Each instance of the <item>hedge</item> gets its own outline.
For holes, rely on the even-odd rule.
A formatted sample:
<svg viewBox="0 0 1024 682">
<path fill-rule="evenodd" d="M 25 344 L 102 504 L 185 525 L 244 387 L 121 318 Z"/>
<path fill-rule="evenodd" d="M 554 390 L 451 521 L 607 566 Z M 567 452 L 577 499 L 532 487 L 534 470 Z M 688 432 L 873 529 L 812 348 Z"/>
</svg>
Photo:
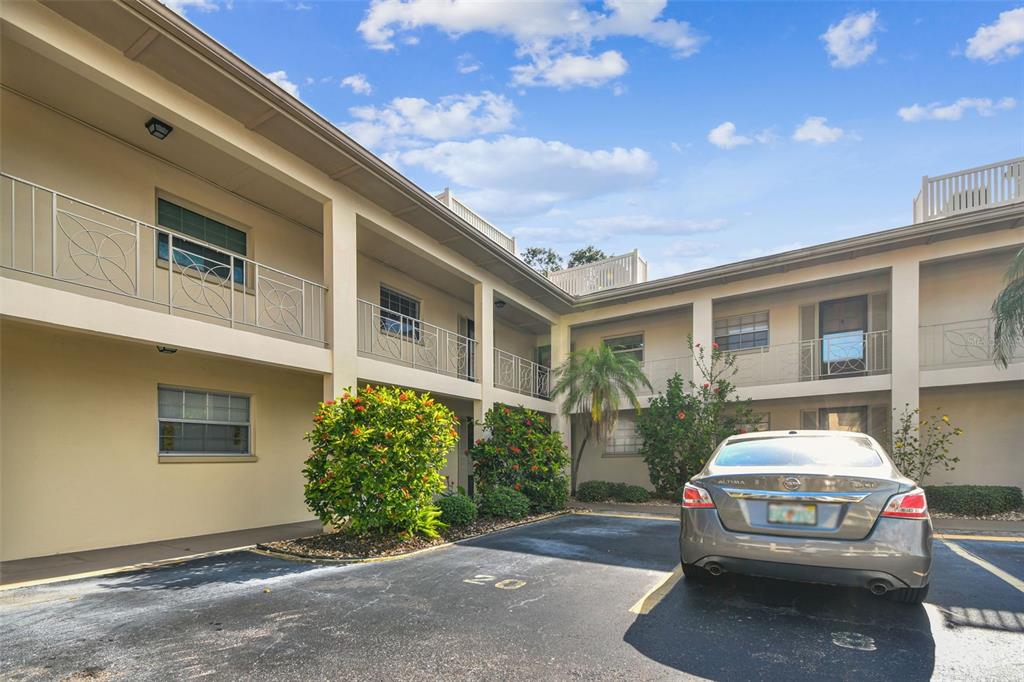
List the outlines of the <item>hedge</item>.
<svg viewBox="0 0 1024 682">
<path fill-rule="evenodd" d="M 986 516 L 1024 508 L 1024 494 L 1020 488 L 1009 486 L 975 485 L 924 486 L 930 510 L 966 516 Z"/>
<path fill-rule="evenodd" d="M 577 486 L 577 500 L 584 502 L 602 502 L 610 500 L 618 502 L 639 503 L 647 502 L 650 498 L 650 492 L 645 488 L 638 485 L 632 485 L 620 482 L 592 481 L 584 481 Z"/>
</svg>

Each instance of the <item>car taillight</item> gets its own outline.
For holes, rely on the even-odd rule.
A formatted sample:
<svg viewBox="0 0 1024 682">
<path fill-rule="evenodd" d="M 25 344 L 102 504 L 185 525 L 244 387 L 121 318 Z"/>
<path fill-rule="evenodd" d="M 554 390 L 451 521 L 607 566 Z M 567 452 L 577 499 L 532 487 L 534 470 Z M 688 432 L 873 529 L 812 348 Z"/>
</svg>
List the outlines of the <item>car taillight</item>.
<svg viewBox="0 0 1024 682">
<path fill-rule="evenodd" d="M 928 519 L 928 513 L 926 497 L 924 491 L 919 488 L 915 488 L 909 492 L 892 497 L 882 512 L 882 516 L 896 518 L 919 519 Z"/>
<path fill-rule="evenodd" d="M 686 483 L 684 486 L 682 504 L 683 508 L 714 508 L 715 504 L 707 491 L 702 488 Z"/>
</svg>

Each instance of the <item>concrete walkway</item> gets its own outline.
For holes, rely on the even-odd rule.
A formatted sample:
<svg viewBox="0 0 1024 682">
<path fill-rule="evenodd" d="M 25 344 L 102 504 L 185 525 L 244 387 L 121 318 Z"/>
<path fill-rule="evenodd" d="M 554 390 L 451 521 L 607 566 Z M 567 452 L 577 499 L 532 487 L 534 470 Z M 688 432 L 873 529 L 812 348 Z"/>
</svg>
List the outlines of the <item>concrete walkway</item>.
<svg viewBox="0 0 1024 682">
<path fill-rule="evenodd" d="M 0 587 L 83 574 L 88 574 L 123 568 L 172 562 L 184 558 L 254 545 L 258 543 L 299 537 L 319 533 L 323 529 L 319 521 L 308 521 L 146 543 L 110 548 L 23 559 L 0 563 Z"/>
</svg>

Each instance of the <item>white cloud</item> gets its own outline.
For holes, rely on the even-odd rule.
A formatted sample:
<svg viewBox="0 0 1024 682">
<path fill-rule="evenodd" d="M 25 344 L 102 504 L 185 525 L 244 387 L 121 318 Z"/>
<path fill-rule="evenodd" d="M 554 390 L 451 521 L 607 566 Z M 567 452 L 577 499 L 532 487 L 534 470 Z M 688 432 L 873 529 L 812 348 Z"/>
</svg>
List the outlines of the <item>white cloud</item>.
<svg viewBox="0 0 1024 682">
<path fill-rule="evenodd" d="M 408 150 L 396 155 L 395 160 L 402 164 L 418 166 L 438 175 L 460 188 L 460 194 L 470 205 L 488 215 L 535 215 L 567 201 L 589 198 L 646 184 L 656 176 L 657 165 L 650 153 L 638 148 L 622 148 L 583 150 L 561 142 L 506 135 L 494 140 L 477 139 L 466 142 L 443 142 L 432 147 Z"/>
<path fill-rule="evenodd" d="M 766 129 L 749 136 L 738 134 L 735 124 L 730 121 L 726 121 L 709 131 L 707 138 L 709 142 L 722 149 L 732 149 L 739 146 L 751 144 L 755 142 L 762 144 L 767 144 L 775 140 L 776 136 L 772 130 Z M 673 147 L 676 151 L 680 150 Z"/>
<path fill-rule="evenodd" d="M 369 95 L 372 91 L 372 86 L 366 78 L 364 74 L 359 73 L 347 76 L 340 81 L 341 87 L 347 87 L 357 94 L 364 94 Z"/>
<path fill-rule="evenodd" d="M 830 64 L 837 68 L 847 68 L 863 63 L 877 50 L 877 44 L 871 37 L 878 27 L 878 13 L 874 10 L 858 14 L 849 14 L 839 23 L 831 25 L 820 37 L 825 43 L 825 48 L 830 57 Z"/>
<path fill-rule="evenodd" d="M 827 118 L 818 116 L 810 116 L 803 123 L 797 126 L 793 134 L 792 139 L 799 142 L 811 142 L 819 145 L 833 143 L 843 138 L 847 134 L 840 127 L 830 127 L 826 125 Z"/>
<path fill-rule="evenodd" d="M 517 43 L 517 54 L 529 61 L 513 68 L 513 81 L 521 85 L 567 87 L 605 82 L 625 72 L 627 63 L 620 53 L 610 50 L 596 57 L 588 54 L 592 42 L 612 37 L 630 37 L 642 39 L 670 50 L 677 57 L 688 57 L 698 52 L 705 39 L 694 31 L 687 22 L 661 17 L 668 0 L 647 0 L 643 3 L 624 0 L 605 0 L 602 8 L 592 10 L 584 0 L 549 0 L 545 2 L 523 2 L 519 0 L 495 0 L 483 3 L 476 0 L 374 0 L 358 28 L 371 48 L 392 50 L 399 35 L 429 27 L 442 31 L 455 38 L 465 33 L 484 32 L 512 38 Z"/>
<path fill-rule="evenodd" d="M 165 6 L 184 17 L 187 9 L 195 9 L 201 12 L 210 12 L 220 10 L 220 5 L 214 0 L 161 0 Z"/>
<path fill-rule="evenodd" d="M 457 70 L 459 73 L 464 75 L 476 72 L 481 68 L 481 64 L 475 60 L 472 54 L 467 52 L 462 54 L 457 57 Z"/>
<path fill-rule="evenodd" d="M 298 85 L 288 79 L 287 73 L 283 70 L 263 74 L 269 79 L 288 93 L 299 100 L 300 96 Z"/>
<path fill-rule="evenodd" d="M 904 122 L 918 122 L 924 120 L 956 121 L 961 119 L 965 112 L 973 109 L 981 116 L 992 116 L 1001 111 L 1014 108 L 1017 103 L 1013 97 L 1006 97 L 994 103 L 990 98 L 961 98 L 948 105 L 943 105 L 937 102 L 926 105 L 914 104 L 910 106 L 900 108 L 897 113 Z"/>
<path fill-rule="evenodd" d="M 594 87 L 599 86 L 624 74 L 628 68 L 628 64 L 619 51 L 609 50 L 595 57 L 584 55 L 563 54 L 553 59 L 545 55 L 538 56 L 532 63 L 512 67 L 512 84 L 519 86 L 545 86 L 566 89 L 576 86 Z"/>
<path fill-rule="evenodd" d="M 978 59 L 992 63 L 1014 57 L 1021 53 L 1024 42 L 1024 6 L 1016 9 L 1001 12 L 995 24 L 980 26 L 974 36 L 967 41 L 966 56 L 971 59 Z"/>
<path fill-rule="evenodd" d="M 421 98 L 396 98 L 384 107 L 364 106 L 348 110 L 356 120 L 342 127 L 364 146 L 383 149 L 421 145 L 433 142 L 458 139 L 505 131 L 511 128 L 518 111 L 512 102 L 503 95 L 486 91 L 479 94 L 454 95 L 443 97 L 435 103 Z"/>
</svg>

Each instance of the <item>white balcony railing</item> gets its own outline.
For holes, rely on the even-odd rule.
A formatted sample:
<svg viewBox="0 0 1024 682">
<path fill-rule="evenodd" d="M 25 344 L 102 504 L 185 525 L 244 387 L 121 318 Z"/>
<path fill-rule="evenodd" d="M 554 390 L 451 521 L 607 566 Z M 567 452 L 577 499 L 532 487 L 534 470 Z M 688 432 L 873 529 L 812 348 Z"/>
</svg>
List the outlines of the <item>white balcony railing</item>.
<svg viewBox="0 0 1024 682">
<path fill-rule="evenodd" d="M 655 396 L 666 391 L 668 379 L 678 373 L 684 381 L 684 389 L 689 391 L 689 383 L 693 375 L 693 359 L 691 355 L 661 359 L 647 360 L 643 362 L 643 371 L 652 386 L 650 390 L 645 387 L 641 387 L 637 394 L 639 397 Z"/>
<path fill-rule="evenodd" d="M 505 233 L 460 201 L 447 188 L 442 192 L 434 197 L 457 215 L 507 251 L 516 255 L 516 240 Z"/>
<path fill-rule="evenodd" d="M 476 341 L 460 334 L 384 308 L 365 300 L 357 299 L 358 352 L 381 358 L 390 362 L 474 381 L 474 361 L 477 345 Z"/>
<path fill-rule="evenodd" d="M 505 351 L 494 348 L 494 383 L 495 387 L 548 400 L 550 394 L 550 387 L 551 372 L 549 368 L 527 359 Z"/>
<path fill-rule="evenodd" d="M 746 386 L 816 380 L 847 376 L 860 376 L 886 373 L 890 371 L 890 337 L 888 329 L 864 333 L 860 332 L 837 334 L 822 338 L 784 344 L 779 344 L 739 352 L 735 355 L 737 372 L 732 381 L 739 386 Z"/>
<path fill-rule="evenodd" d="M 914 224 L 961 213 L 1024 201 L 1024 156 L 1018 158 L 934 177 L 923 177 L 921 190 L 913 201 Z"/>
<path fill-rule="evenodd" d="M 951 322 L 921 326 L 919 335 L 920 345 L 920 363 L 922 368 L 944 368 L 989 365 L 993 363 L 994 355 L 994 319 L 981 319 Z M 1017 347 L 1010 362 L 1024 362 L 1024 347 Z"/>
<path fill-rule="evenodd" d="M 2 237 L 1 267 L 133 300 L 142 307 L 155 307 L 174 315 L 194 316 L 235 327 L 270 332 L 323 344 L 326 297 L 325 286 L 222 249 L 214 245 L 139 221 L 90 203 L 3 173 L 0 182 L 0 230 Z"/>
<path fill-rule="evenodd" d="M 578 296 L 647 281 L 647 262 L 635 251 L 593 263 L 550 273 L 548 277 L 555 284 L 570 294 Z"/>
</svg>

